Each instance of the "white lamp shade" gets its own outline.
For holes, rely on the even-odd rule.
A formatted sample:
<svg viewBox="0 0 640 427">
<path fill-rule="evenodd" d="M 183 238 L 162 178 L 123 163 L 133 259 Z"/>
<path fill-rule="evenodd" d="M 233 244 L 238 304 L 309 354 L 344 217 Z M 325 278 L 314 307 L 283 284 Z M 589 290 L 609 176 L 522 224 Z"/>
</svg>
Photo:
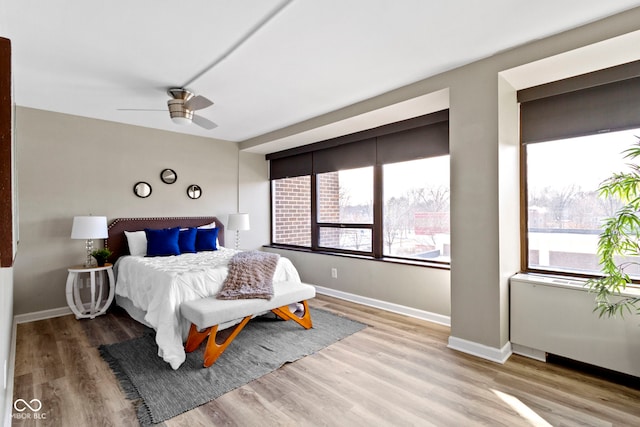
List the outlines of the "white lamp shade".
<svg viewBox="0 0 640 427">
<path fill-rule="evenodd" d="M 71 239 L 90 239 L 107 238 L 108 236 L 107 219 L 105 216 L 78 216 L 74 217 L 71 235 Z"/>
<path fill-rule="evenodd" d="M 229 215 L 228 226 L 229 230 L 238 230 L 236 231 L 249 230 L 250 228 L 250 222 L 248 213 L 238 213 Z"/>
</svg>

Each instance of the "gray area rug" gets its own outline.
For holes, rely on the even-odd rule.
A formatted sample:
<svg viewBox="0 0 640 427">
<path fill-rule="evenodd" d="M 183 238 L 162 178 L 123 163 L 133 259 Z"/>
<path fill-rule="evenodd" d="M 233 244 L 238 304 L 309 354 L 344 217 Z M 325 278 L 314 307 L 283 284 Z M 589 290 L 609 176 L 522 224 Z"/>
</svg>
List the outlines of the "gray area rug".
<svg viewBox="0 0 640 427">
<path fill-rule="evenodd" d="M 99 347 L 100 353 L 111 368 L 128 398 L 138 402 L 138 418 L 142 426 L 159 423 L 206 403 L 234 389 L 277 369 L 285 363 L 294 361 L 311 354 L 366 327 L 364 324 L 318 309 L 310 309 L 314 328 L 306 330 L 293 321 L 283 321 L 270 314 L 251 320 L 211 368 L 202 368 L 205 340 L 200 349 L 187 355 L 185 363 L 175 371 L 157 355 L 157 348 L 152 331 L 139 338 L 123 342 Z"/>
</svg>

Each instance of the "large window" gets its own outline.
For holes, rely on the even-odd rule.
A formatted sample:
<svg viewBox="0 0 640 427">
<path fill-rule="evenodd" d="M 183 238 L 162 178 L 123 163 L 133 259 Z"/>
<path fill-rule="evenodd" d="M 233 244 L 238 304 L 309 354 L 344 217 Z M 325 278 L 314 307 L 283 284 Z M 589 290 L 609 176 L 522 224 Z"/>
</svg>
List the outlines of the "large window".
<svg viewBox="0 0 640 427">
<path fill-rule="evenodd" d="M 383 166 L 384 196 L 383 226 L 384 256 L 390 256 L 446 261 L 450 260 L 449 182 L 449 155 L 389 164 Z"/>
<path fill-rule="evenodd" d="M 536 270 L 563 271 L 595 275 L 599 270 L 597 244 L 603 220 L 613 215 L 621 205 L 620 200 L 600 198 L 597 191 L 599 184 L 614 173 L 628 170 L 628 166 L 623 158 L 623 151 L 629 148 L 636 140 L 635 135 L 640 135 L 640 129 L 530 144 L 526 146 L 527 167 L 528 237 L 528 268 Z"/>
<path fill-rule="evenodd" d="M 293 150 L 269 155 L 272 186 L 272 244 L 306 247 L 312 250 L 349 253 L 377 258 L 391 257 L 448 263 L 450 250 L 449 227 L 449 188 L 448 111 L 437 113 Z"/>
<path fill-rule="evenodd" d="M 518 96 L 521 112 L 521 120 L 523 187 L 522 228 L 523 270 L 538 271 L 587 276 L 597 275 L 600 270 L 597 244 L 604 220 L 614 214 L 621 205 L 620 200 L 600 198 L 597 189 L 604 180 L 618 172 L 629 171 L 624 151 L 637 142 L 640 130 L 640 61 L 519 91 Z M 637 275 L 640 271 L 636 266 L 625 270 L 632 275 Z M 639 262 L 640 258 L 623 261 Z"/>
</svg>

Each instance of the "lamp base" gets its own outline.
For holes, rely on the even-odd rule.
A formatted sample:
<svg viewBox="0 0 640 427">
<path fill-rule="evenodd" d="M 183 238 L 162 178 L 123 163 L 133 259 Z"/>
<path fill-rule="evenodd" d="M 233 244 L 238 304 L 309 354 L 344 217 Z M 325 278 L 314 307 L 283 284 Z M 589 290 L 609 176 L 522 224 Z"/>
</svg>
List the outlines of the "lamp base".
<svg viewBox="0 0 640 427">
<path fill-rule="evenodd" d="M 84 265 L 84 267 L 92 267 L 96 266 L 94 259 L 91 254 L 93 251 L 93 240 L 91 239 L 87 239 L 86 242 L 86 257 Z"/>
</svg>

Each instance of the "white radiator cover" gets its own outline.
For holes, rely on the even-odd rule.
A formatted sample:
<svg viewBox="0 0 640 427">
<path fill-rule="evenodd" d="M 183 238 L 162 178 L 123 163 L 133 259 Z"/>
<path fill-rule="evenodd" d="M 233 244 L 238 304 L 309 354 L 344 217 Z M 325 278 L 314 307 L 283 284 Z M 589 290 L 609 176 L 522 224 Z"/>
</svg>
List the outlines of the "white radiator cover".
<svg viewBox="0 0 640 427">
<path fill-rule="evenodd" d="M 545 353 L 549 353 L 624 373 L 640 377 L 640 315 L 627 314 L 624 318 L 599 318 L 598 313 L 593 312 L 595 295 L 589 292 L 580 281 L 529 274 L 517 274 L 510 279 L 510 336 L 513 352 L 543 360 Z M 628 289 L 629 293 L 640 294 L 638 289 Z"/>
</svg>

